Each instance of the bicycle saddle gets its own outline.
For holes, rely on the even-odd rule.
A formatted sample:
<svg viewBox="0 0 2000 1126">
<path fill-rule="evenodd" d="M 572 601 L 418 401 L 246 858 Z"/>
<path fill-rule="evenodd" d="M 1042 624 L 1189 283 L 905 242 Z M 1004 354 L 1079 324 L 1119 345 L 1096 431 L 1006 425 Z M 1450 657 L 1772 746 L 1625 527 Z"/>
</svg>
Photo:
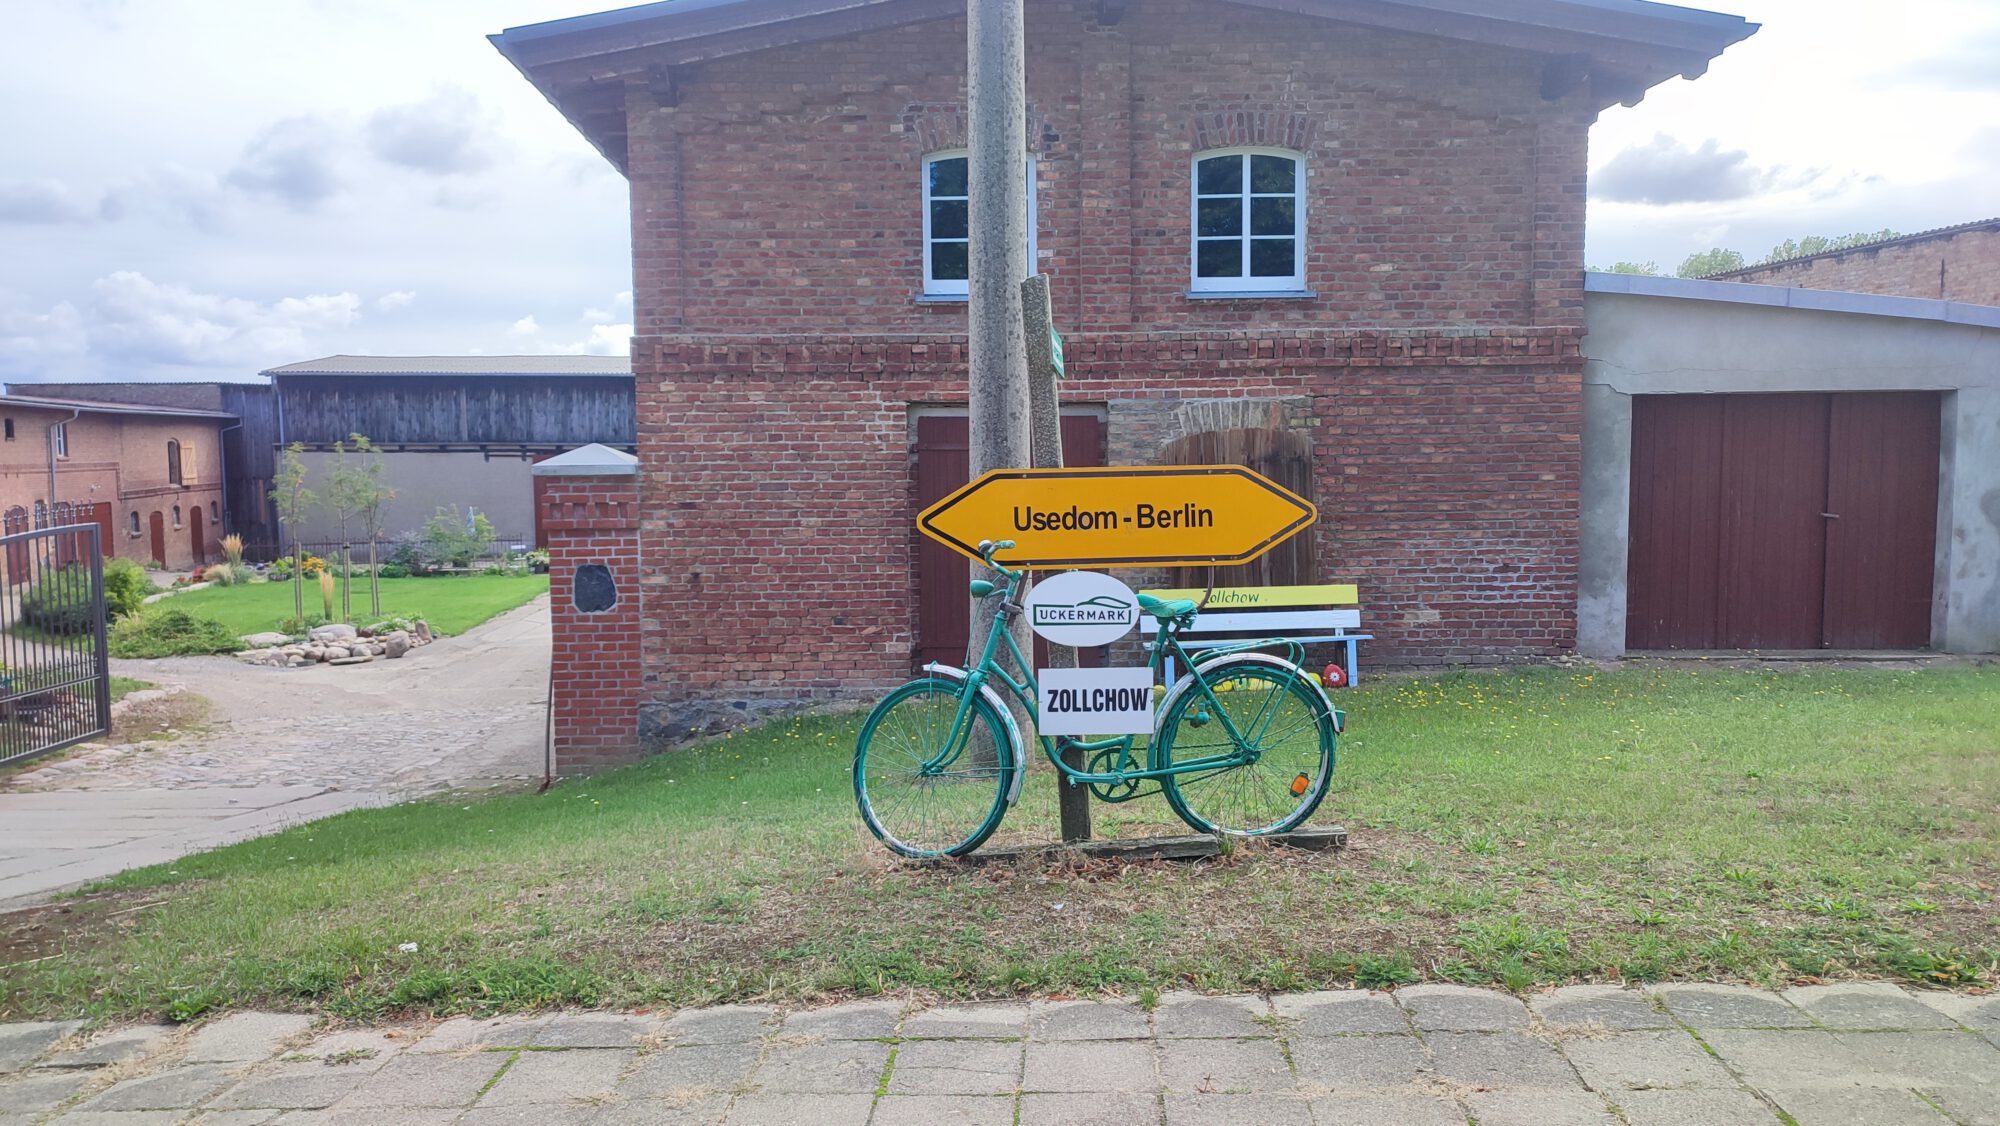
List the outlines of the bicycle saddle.
<svg viewBox="0 0 2000 1126">
<path fill-rule="evenodd" d="M 1170 621 L 1186 617 L 1194 613 L 1197 607 L 1195 601 L 1182 599 L 1164 600 L 1140 593 L 1138 599 L 1140 608 L 1162 621 Z"/>
</svg>

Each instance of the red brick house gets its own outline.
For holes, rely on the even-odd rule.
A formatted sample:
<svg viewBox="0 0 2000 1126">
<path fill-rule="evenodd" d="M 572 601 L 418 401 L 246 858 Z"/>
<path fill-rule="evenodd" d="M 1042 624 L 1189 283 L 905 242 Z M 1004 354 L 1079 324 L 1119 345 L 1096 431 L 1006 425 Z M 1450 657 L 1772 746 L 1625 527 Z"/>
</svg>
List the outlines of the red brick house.
<svg viewBox="0 0 2000 1126">
<path fill-rule="evenodd" d="M 103 554 L 182 571 L 219 558 L 224 525 L 221 431 L 238 420 L 222 411 L 0 394 L 0 513 L 9 532 L 70 522 L 100 522 Z"/>
<path fill-rule="evenodd" d="M 1053 279 L 1055 317 L 1067 340 L 1072 458 L 1128 465 L 1183 460 L 1209 436 L 1261 430 L 1296 452 L 1322 515 L 1301 576 L 1360 582 L 1379 660 L 1405 664 L 1487 661 L 1568 652 L 1575 644 L 1586 136 L 1596 114 L 1674 76 L 1692 76 L 1756 27 L 1734 16 L 1624 0 L 1035 0 L 1026 11 L 1033 262 Z M 634 478 L 564 481 L 567 527 L 636 528 L 638 649 L 621 655 L 639 698 L 599 704 L 639 723 L 601 748 L 669 739 L 768 710 L 864 694 L 907 676 L 919 654 L 961 642 L 919 607 L 963 601 L 961 564 L 926 562 L 911 515 L 963 468 L 964 395 L 964 6 L 954 0 L 677 0 L 505 31 L 493 41 L 631 181 L 639 464 Z"/>
</svg>

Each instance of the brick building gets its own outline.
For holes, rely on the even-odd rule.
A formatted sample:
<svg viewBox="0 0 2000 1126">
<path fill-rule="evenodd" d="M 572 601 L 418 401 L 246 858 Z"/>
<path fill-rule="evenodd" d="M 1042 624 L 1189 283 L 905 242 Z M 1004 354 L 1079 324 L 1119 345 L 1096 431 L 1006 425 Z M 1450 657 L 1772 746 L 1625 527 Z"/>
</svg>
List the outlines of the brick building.
<svg viewBox="0 0 2000 1126">
<path fill-rule="evenodd" d="M 1303 578 L 1360 582 L 1381 660 L 1409 664 L 1497 660 L 1570 651 L 1575 641 L 1586 134 L 1597 113 L 1676 75 L 1698 76 L 1717 53 L 1756 29 L 1739 18 L 1630 0 L 1519 0 L 1497 7 L 1452 0 L 1036 0 L 1026 12 L 1033 262 L 1053 279 L 1055 315 L 1067 341 L 1066 409 L 1085 419 L 1075 460 L 1159 464 L 1204 434 L 1273 431 L 1307 460 L 1306 481 L 1322 513 Z M 638 598 L 624 605 L 641 620 L 636 741 L 671 739 L 773 708 L 865 694 L 906 676 L 926 645 L 919 609 L 926 599 L 962 599 L 963 566 L 926 567 L 913 525 L 925 464 L 951 465 L 965 399 L 964 6 L 948 0 L 681 0 L 505 31 L 494 42 L 631 181 L 636 310 Z M 563 511 L 572 528 L 595 511 L 615 538 L 621 505 L 577 500 Z"/>
<path fill-rule="evenodd" d="M 1976 305 L 2000 306 L 2000 218 L 1993 218 L 1714 275 L 1708 280 L 1747 282 L 1766 285 L 1936 299 Z"/>
<path fill-rule="evenodd" d="M 0 395 L 0 511 L 10 529 L 46 526 L 58 505 L 69 505 L 77 522 L 95 519 L 105 527 L 104 553 L 183 570 L 219 557 L 218 540 L 223 533 L 221 431 L 237 419 L 219 411 L 9 395 Z"/>
</svg>

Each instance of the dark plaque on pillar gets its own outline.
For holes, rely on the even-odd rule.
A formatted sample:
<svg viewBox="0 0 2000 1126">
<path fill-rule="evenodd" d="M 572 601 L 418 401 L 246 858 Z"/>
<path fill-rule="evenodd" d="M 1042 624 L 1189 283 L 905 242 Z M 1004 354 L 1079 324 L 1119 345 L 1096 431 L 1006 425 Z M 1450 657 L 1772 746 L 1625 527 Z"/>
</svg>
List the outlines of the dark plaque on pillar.
<svg viewBox="0 0 2000 1126">
<path fill-rule="evenodd" d="M 615 582 L 607 566 L 600 564 L 584 564 L 577 567 L 574 574 L 572 598 L 575 609 L 582 613 L 599 613 L 607 611 L 614 607 L 617 601 L 617 591 Z"/>
</svg>

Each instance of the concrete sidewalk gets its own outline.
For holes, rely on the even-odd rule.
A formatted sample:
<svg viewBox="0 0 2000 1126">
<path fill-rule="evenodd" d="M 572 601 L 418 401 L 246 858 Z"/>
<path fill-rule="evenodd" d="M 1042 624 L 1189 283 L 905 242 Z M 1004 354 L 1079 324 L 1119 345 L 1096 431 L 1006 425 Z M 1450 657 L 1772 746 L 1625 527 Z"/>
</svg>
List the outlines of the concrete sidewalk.
<svg viewBox="0 0 2000 1126">
<path fill-rule="evenodd" d="M 2000 999 L 1906 991 L 1889 984 L 1804 987 L 1778 994 L 1727 986 L 1569 987 L 1530 999 L 1453 986 L 1254 997 L 1167 996 L 1150 1012 L 1125 1003 L 1035 1001 L 914 1008 L 886 1000 L 789 1013 L 736 1005 L 662 1015 L 576 1014 L 320 1032 L 309 1017 L 246 1013 L 186 1031 L 144 1026 L 80 1036 L 76 1024 L 0 1025 L 0 1109 L 6 1121 L 88 1124 L 573 1124 L 876 1126 L 1162 1126 L 1554 1126 L 1625 1123 L 1635 1126 L 1992 1126 L 2000 1121 Z"/>
</svg>

